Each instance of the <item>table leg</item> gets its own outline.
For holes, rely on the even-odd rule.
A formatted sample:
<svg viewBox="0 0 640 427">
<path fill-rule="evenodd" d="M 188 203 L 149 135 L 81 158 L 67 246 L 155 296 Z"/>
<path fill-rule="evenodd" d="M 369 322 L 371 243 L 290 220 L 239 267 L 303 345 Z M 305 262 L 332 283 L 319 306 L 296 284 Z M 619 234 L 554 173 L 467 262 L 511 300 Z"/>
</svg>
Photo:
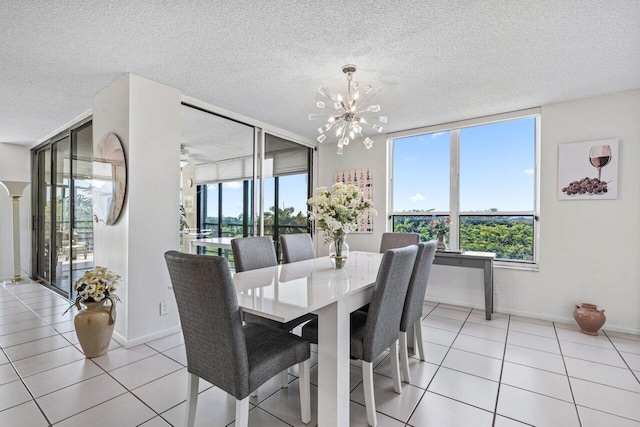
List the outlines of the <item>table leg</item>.
<svg viewBox="0 0 640 427">
<path fill-rule="evenodd" d="M 493 311 L 493 268 L 491 259 L 484 262 L 484 279 L 485 301 L 485 311 L 487 320 L 491 320 L 491 314 Z"/>
<path fill-rule="evenodd" d="M 349 360 L 350 338 L 350 315 L 349 308 L 344 301 L 338 301 L 317 311 L 318 313 L 318 427 L 336 427 L 349 425 L 349 392 L 350 386 L 349 382 L 350 374 Z"/>
</svg>

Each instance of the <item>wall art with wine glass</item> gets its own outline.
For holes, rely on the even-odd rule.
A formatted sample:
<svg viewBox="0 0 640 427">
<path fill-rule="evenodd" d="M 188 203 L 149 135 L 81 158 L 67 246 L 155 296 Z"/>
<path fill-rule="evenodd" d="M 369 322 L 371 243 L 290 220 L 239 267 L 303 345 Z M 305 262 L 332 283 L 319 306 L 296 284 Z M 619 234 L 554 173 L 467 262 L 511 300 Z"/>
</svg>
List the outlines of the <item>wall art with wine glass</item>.
<svg viewBox="0 0 640 427">
<path fill-rule="evenodd" d="M 610 139 L 573 143 L 559 144 L 558 177 L 558 200 L 591 200 L 616 199 L 618 191 L 618 161 L 619 153 L 618 149 L 619 141 L 615 139 Z"/>
</svg>

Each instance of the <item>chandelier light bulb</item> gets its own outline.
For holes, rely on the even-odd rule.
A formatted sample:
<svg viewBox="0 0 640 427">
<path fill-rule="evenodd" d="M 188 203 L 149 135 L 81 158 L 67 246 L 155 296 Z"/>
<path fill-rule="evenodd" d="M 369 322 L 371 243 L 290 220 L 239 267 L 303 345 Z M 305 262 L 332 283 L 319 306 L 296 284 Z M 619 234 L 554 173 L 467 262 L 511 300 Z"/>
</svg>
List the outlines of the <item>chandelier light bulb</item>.
<svg viewBox="0 0 640 427">
<path fill-rule="evenodd" d="M 309 120 L 315 120 L 321 118 L 326 119 L 326 123 L 317 129 L 320 134 L 317 138 L 319 143 L 324 143 L 329 135 L 327 132 L 335 128 L 335 137 L 338 143 L 337 154 L 342 154 L 343 148 L 358 137 L 363 139 L 363 143 L 367 149 L 371 148 L 374 141 L 369 137 L 363 135 L 363 125 L 370 126 L 374 131 L 381 133 L 383 129 L 381 125 L 369 123 L 374 120 L 383 123 L 387 123 L 387 116 L 372 117 L 364 118 L 369 113 L 378 113 L 381 109 L 380 104 L 369 105 L 372 98 L 382 92 L 382 87 L 374 91 L 372 85 L 364 86 L 360 91 L 358 82 L 352 79 L 357 69 L 356 65 L 348 64 L 341 68 L 347 79 L 347 94 L 334 93 L 323 87 L 318 88 L 318 93 L 324 97 L 331 100 L 336 111 L 332 114 L 328 115 L 309 114 Z M 321 109 L 327 107 L 325 101 L 317 100 L 316 107 Z"/>
</svg>

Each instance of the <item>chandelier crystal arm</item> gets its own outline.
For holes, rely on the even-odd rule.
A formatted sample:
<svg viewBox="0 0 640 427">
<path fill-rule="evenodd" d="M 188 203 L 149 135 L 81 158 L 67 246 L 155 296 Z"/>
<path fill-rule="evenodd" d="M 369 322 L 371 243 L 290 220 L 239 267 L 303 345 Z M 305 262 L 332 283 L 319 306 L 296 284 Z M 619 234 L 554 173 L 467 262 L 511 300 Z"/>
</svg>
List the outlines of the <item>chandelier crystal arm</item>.
<svg viewBox="0 0 640 427">
<path fill-rule="evenodd" d="M 371 113 L 379 113 L 380 105 L 368 105 L 369 101 L 382 92 L 382 87 L 372 92 L 373 87 L 369 85 L 364 89 L 365 100 L 360 101 L 360 93 L 358 81 L 353 80 L 353 75 L 357 69 L 356 65 L 348 64 L 341 69 L 347 75 L 347 90 L 345 98 L 340 94 L 333 93 L 323 87 L 318 87 L 318 93 L 324 97 L 330 99 L 336 112 L 332 114 L 309 114 L 309 120 L 325 119 L 326 123 L 317 129 L 320 134 L 317 139 L 322 144 L 327 138 L 327 133 L 334 129 L 338 147 L 337 154 L 342 154 L 344 146 L 348 145 L 350 141 L 360 137 L 367 149 L 371 148 L 374 140 L 362 134 L 362 124 L 367 125 L 377 132 L 382 132 L 382 126 L 368 122 L 365 116 Z M 382 123 L 387 123 L 387 116 L 380 116 L 369 120 L 376 120 Z M 317 101 L 316 107 L 323 109 L 328 106 L 322 101 Z"/>
</svg>

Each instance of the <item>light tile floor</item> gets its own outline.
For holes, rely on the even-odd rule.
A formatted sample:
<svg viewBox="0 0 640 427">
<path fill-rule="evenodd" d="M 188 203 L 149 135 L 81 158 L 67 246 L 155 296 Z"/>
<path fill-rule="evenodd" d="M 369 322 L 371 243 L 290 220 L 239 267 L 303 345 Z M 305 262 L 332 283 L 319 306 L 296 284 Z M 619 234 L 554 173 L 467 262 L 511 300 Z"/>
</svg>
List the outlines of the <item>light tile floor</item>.
<svg viewBox="0 0 640 427">
<path fill-rule="evenodd" d="M 375 362 L 374 384 L 379 426 L 510 426 L 529 425 L 552 426 L 640 426 L 640 336 L 609 332 L 593 337 L 581 334 L 576 326 L 495 313 L 492 321 L 486 321 L 482 311 L 442 304 L 425 303 L 425 317 L 422 323 L 426 362 L 411 358 L 412 385 L 404 384 L 402 395 L 394 393 L 388 352 L 383 353 Z M 186 358 L 182 336 L 178 333 L 128 350 L 113 342 L 109 354 L 93 359 L 84 359 L 73 329 L 74 310 L 63 316 L 68 304 L 65 299 L 35 283 L 0 285 L 0 426 L 139 426 L 181 426 L 186 404 Z M 250 426 L 302 426 L 299 407 L 297 369 L 291 368 L 288 389 L 280 389 L 278 377 L 259 388 L 258 397 L 251 397 Z M 228 395 L 205 381 L 201 381 L 196 425 L 233 426 L 235 402 Z M 366 426 L 360 362 L 351 361 L 351 426 Z M 317 354 L 312 352 L 312 399 L 317 397 Z M 317 403 L 312 400 L 312 426 L 317 421 Z"/>
</svg>

